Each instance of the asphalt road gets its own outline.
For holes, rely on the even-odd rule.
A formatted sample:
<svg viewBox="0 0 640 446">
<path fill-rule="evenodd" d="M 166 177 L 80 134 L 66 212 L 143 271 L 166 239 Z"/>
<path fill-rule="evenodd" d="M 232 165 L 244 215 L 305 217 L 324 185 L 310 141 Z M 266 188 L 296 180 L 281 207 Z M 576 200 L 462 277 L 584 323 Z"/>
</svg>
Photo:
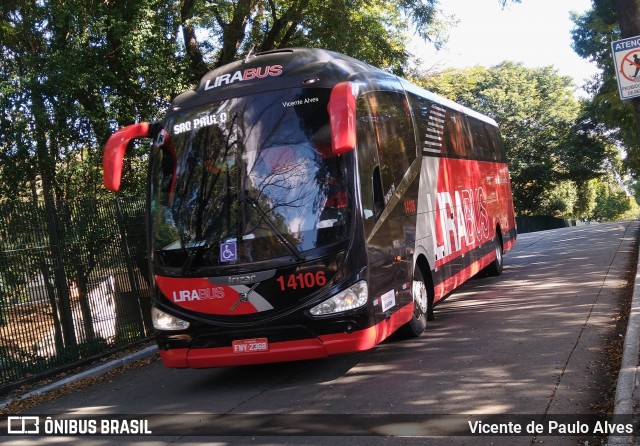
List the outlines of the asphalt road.
<svg viewBox="0 0 640 446">
<path fill-rule="evenodd" d="M 506 255 L 503 276 L 472 280 L 436 308 L 436 319 L 418 340 L 391 339 L 370 351 L 322 360 L 232 368 L 196 370 L 169 370 L 158 361 L 49 401 L 29 411 L 36 415 L 64 414 L 72 418 L 84 415 L 114 417 L 118 414 L 146 414 L 139 418 L 150 420 L 153 436 L 119 437 L 37 437 L 15 436 L 0 438 L 4 446 L 40 444 L 135 444 L 153 446 L 187 444 L 355 444 L 510 444 L 600 445 L 600 435 L 570 433 L 592 414 L 600 416 L 607 396 L 614 392 L 615 378 L 607 365 L 611 358 L 607 353 L 625 333 L 618 323 L 633 267 L 640 222 L 623 222 L 570 228 L 520 235 L 515 249 Z M 535 422 L 549 429 L 549 420 L 559 420 L 558 431 L 564 429 L 569 433 L 553 436 L 529 434 L 507 437 L 502 435 L 472 436 L 470 422 L 505 423 L 498 428 L 508 430 L 510 420 L 522 427 Z"/>
</svg>

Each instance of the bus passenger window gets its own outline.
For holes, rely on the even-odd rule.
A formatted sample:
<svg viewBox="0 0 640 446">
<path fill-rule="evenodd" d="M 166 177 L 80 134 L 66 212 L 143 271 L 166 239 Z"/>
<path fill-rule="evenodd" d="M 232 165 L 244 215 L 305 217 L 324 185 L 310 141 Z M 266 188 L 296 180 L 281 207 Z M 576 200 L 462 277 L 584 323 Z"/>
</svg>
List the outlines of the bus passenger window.
<svg viewBox="0 0 640 446">
<path fill-rule="evenodd" d="M 374 170 L 378 164 L 377 147 L 375 133 L 370 115 L 368 103 L 365 97 L 360 97 L 357 102 L 356 110 L 357 154 L 358 169 L 361 192 L 361 200 L 365 229 L 367 233 L 373 229 L 375 220 L 376 206 L 374 202 L 374 194 L 372 177 Z"/>
<path fill-rule="evenodd" d="M 491 160 L 489 141 L 489 137 L 486 131 L 486 125 L 484 122 L 474 119 L 470 119 L 471 129 L 473 137 L 473 158 L 480 160 Z"/>
<path fill-rule="evenodd" d="M 486 130 L 489 137 L 490 151 L 490 160 L 500 162 L 507 162 L 506 161 L 503 155 L 504 153 L 504 149 L 501 138 L 498 128 L 493 126 L 489 124 L 485 124 Z"/>
<path fill-rule="evenodd" d="M 383 189 L 387 197 L 391 196 L 400 183 L 416 156 L 416 146 L 415 135 L 409 106 L 405 95 L 400 93 L 387 91 L 378 91 L 371 93 L 367 96 L 370 111 L 375 128 L 375 133 L 377 140 L 380 163 L 379 168 Z"/>
<path fill-rule="evenodd" d="M 471 154 L 470 136 L 466 119 L 462 114 L 452 110 L 447 110 L 446 114 L 444 130 L 444 140 L 446 152 L 449 156 L 461 158 L 468 158 Z"/>
<path fill-rule="evenodd" d="M 438 155 L 442 154 L 445 109 L 441 105 L 433 103 L 432 101 L 414 94 L 409 94 L 409 98 L 412 108 L 422 155 Z"/>
</svg>

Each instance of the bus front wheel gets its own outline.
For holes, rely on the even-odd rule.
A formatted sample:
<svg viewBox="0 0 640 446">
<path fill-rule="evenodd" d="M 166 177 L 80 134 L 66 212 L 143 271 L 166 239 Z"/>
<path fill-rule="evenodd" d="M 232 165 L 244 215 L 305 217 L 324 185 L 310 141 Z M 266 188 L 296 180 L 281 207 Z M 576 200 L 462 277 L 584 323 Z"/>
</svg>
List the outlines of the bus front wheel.
<svg viewBox="0 0 640 446">
<path fill-rule="evenodd" d="M 412 319 L 401 328 L 403 334 L 408 337 L 418 337 L 425 331 L 427 320 L 433 320 L 433 287 L 430 286 L 430 282 L 425 281 L 424 277 L 420 268 L 416 265 L 414 272 L 413 286 L 412 290 L 414 303 L 414 310 Z"/>
</svg>

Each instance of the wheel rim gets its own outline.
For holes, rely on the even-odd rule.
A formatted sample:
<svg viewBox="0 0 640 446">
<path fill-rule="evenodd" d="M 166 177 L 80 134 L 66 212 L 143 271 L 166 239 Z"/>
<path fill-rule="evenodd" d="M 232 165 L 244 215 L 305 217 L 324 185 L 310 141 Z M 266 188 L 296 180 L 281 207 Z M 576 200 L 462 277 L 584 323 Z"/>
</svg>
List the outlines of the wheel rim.
<svg viewBox="0 0 640 446">
<path fill-rule="evenodd" d="M 415 314 L 420 315 L 427 313 L 428 303 L 428 297 L 426 287 L 423 281 L 415 280 L 413 282 L 413 296 L 416 309 Z"/>
</svg>

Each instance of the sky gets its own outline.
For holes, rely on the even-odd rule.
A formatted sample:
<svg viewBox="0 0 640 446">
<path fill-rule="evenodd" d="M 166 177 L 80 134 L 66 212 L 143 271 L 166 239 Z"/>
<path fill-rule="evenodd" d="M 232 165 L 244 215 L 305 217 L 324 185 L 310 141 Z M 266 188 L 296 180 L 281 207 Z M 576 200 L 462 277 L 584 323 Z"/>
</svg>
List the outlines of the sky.
<svg viewBox="0 0 640 446">
<path fill-rule="evenodd" d="M 459 22 L 455 27 L 449 28 L 449 38 L 446 47 L 437 52 L 429 45 L 416 44 L 412 49 L 415 56 L 421 59 L 426 69 L 462 68 L 478 65 L 489 67 L 506 60 L 521 62 L 527 67 L 534 68 L 549 66 L 555 67 L 560 75 L 572 76 L 576 87 L 583 87 L 584 81 L 599 72 L 594 63 L 581 59 L 572 49 L 571 30 L 574 26 L 570 18 L 570 12 L 582 13 L 591 8 L 591 0 L 524 0 L 519 4 L 510 4 L 503 10 L 497 0 L 440 0 L 440 8 L 445 15 L 454 15 Z"/>
</svg>

